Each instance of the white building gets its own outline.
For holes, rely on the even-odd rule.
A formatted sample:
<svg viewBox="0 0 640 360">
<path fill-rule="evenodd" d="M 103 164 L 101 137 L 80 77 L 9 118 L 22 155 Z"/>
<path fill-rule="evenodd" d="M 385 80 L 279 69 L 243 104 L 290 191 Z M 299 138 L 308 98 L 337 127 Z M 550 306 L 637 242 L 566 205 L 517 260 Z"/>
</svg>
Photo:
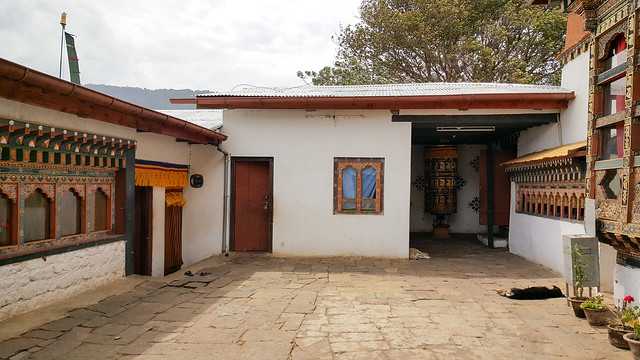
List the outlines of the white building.
<svg viewBox="0 0 640 360">
<path fill-rule="evenodd" d="M 448 217 L 449 232 L 476 235 L 487 231 L 487 221 L 493 221 L 494 232 L 483 236 L 494 245 L 500 245 L 499 236 L 509 220 L 509 194 L 498 187 L 510 185 L 498 162 L 515 158 L 515 135 L 527 128 L 557 122 L 561 111 L 574 96 L 572 91 L 557 87 L 501 84 L 408 84 L 392 85 L 328 87 L 305 87 L 290 89 L 242 89 L 229 93 L 203 95 L 193 99 L 174 99 L 179 103 L 195 103 L 199 109 L 224 109 L 224 124 L 221 129 L 230 139 L 221 147 L 230 155 L 229 184 L 228 250 L 236 251 L 249 250 L 270 251 L 277 255 L 316 256 L 364 256 L 408 258 L 411 238 L 432 230 L 433 216 L 425 211 L 425 173 L 424 150 L 433 146 L 449 145 L 457 148 L 459 185 L 456 213 Z M 364 168 L 378 166 L 375 199 L 380 203 L 367 210 L 361 206 L 372 199 L 363 198 L 361 188 L 356 191 L 354 210 L 342 211 L 347 204 L 342 196 L 341 170 L 353 166 L 358 180 L 362 181 Z M 481 166 L 492 168 L 497 189 L 493 190 Z M 496 194 L 493 207 L 480 199 L 490 191 Z M 488 152 L 493 162 L 484 161 Z"/>
</svg>

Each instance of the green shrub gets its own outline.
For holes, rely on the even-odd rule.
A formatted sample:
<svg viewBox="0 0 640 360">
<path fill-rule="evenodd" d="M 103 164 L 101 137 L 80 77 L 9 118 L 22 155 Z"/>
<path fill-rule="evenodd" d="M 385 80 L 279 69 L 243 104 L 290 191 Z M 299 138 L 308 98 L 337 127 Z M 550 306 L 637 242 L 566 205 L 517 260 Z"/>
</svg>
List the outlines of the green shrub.
<svg viewBox="0 0 640 360">
<path fill-rule="evenodd" d="M 597 311 L 606 310 L 608 306 L 604 303 L 604 299 L 602 295 L 597 295 L 597 296 L 589 298 L 581 304 L 581 308 L 584 310 L 593 310 Z"/>
</svg>

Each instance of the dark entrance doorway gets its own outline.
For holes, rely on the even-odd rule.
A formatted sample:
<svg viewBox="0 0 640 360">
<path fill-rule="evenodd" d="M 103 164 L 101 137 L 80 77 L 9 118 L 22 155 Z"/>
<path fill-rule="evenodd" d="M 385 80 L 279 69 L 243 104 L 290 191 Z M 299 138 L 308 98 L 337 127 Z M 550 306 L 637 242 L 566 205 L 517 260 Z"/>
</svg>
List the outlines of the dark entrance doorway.
<svg viewBox="0 0 640 360">
<path fill-rule="evenodd" d="M 134 243 L 133 249 L 134 253 L 134 274 L 151 276 L 152 244 L 152 211 L 153 189 L 150 187 L 136 187 L 135 192 L 135 210 Z"/>
<path fill-rule="evenodd" d="M 272 248 L 272 211 L 273 207 L 272 186 L 272 166 L 273 162 L 271 158 L 232 158 L 231 167 L 231 194 L 232 198 L 231 235 L 231 250 L 242 252 L 254 251 L 259 252 L 270 252 Z"/>
</svg>

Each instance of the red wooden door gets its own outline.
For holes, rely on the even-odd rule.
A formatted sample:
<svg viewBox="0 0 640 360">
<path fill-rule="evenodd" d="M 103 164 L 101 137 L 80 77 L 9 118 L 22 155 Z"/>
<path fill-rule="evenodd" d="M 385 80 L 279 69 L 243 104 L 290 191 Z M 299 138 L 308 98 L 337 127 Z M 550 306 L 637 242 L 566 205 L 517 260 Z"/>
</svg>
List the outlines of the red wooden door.
<svg viewBox="0 0 640 360">
<path fill-rule="evenodd" d="M 272 201 L 271 162 L 267 160 L 248 160 L 234 159 L 232 164 L 233 188 L 233 230 L 232 251 L 271 251 Z"/>
<path fill-rule="evenodd" d="M 493 178 L 494 182 L 494 225 L 503 226 L 509 225 L 510 201 L 510 193 L 511 191 L 509 178 L 506 173 L 504 167 L 499 164 L 513 159 L 515 156 L 511 151 L 494 151 L 494 158 Z M 487 174 L 486 151 L 481 151 L 479 168 L 480 182 L 480 224 L 487 225 Z"/>
</svg>

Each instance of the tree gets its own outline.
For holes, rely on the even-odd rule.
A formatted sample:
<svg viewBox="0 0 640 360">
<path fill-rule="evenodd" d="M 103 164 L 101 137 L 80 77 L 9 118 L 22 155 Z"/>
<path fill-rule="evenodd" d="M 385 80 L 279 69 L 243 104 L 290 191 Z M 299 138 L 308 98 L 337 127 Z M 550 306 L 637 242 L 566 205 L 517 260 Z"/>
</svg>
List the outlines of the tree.
<svg viewBox="0 0 640 360">
<path fill-rule="evenodd" d="M 560 10 L 530 4 L 525 0 L 363 0 L 360 10 L 361 22 L 342 28 L 337 38 L 339 48 L 335 63 L 318 71 L 298 71 L 299 77 L 316 85 L 335 85 L 422 82 L 500 82 L 558 84 L 560 64 L 555 57 L 563 47 L 566 18 Z"/>
</svg>

